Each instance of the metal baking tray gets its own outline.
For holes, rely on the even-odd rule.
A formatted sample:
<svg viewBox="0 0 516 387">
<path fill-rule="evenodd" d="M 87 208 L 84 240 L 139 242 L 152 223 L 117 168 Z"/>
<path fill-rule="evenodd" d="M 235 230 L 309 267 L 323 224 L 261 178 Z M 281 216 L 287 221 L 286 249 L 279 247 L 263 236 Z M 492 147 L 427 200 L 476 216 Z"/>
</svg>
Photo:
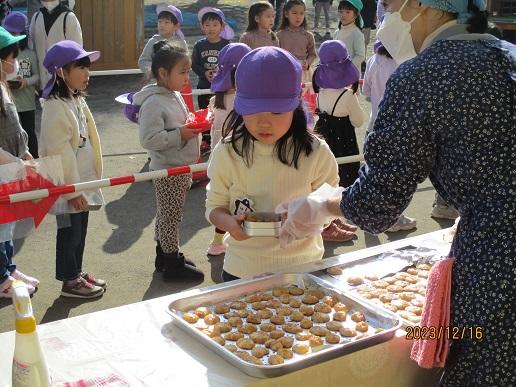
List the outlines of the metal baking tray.
<svg viewBox="0 0 516 387">
<path fill-rule="evenodd" d="M 248 214 L 244 222 L 244 229 L 245 233 L 249 236 L 256 237 L 278 237 L 280 233 L 280 229 L 282 224 L 281 220 L 280 215 L 274 213 L 264 212 L 253 212 L 255 213 Z M 253 221 L 246 219 L 252 216 L 257 218 L 260 220 Z"/>
<path fill-rule="evenodd" d="M 313 275 L 304 273 L 283 273 L 260 278 L 238 281 L 238 283 L 225 285 L 220 288 L 203 291 L 199 294 L 173 300 L 169 305 L 168 311 L 176 325 L 187 332 L 194 338 L 248 375 L 261 378 L 274 377 L 307 367 L 387 341 L 395 335 L 395 331 L 402 326 L 398 316 L 393 313 L 362 302 L 338 289 L 331 284 Z M 294 285 L 306 289 L 323 288 L 326 294 L 336 297 L 340 301 L 350 306 L 352 311 L 360 311 L 365 315 L 371 329 L 376 328 L 382 328 L 382 331 L 360 339 L 353 338 L 349 339 L 342 338 L 340 344 L 329 345 L 325 344 L 314 348 L 310 355 L 300 355 L 294 354 L 293 358 L 280 365 L 257 365 L 249 363 L 241 359 L 211 339 L 197 328 L 182 319 L 182 314 L 199 306 L 207 306 L 213 308 L 213 305 L 221 302 L 233 300 L 257 292 L 264 292 L 276 287 Z M 286 336 L 293 336 L 287 332 Z M 226 321 L 222 317 L 220 321 Z M 268 322 L 265 318 L 262 322 Z"/>
</svg>

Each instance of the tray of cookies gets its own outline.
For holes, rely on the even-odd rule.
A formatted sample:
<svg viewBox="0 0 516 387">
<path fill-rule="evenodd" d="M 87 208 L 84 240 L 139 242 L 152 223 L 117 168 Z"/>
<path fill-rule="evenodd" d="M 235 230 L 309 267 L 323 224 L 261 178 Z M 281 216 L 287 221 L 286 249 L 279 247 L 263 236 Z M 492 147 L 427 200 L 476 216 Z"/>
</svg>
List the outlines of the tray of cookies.
<svg viewBox="0 0 516 387">
<path fill-rule="evenodd" d="M 344 285 L 343 287 L 361 300 L 376 306 L 381 307 L 399 315 L 405 325 L 415 325 L 419 324 L 425 301 L 426 289 L 428 275 L 433 263 L 442 258 L 440 254 L 431 249 L 410 247 L 403 249 L 403 254 L 410 258 L 407 262 L 411 262 L 410 267 L 393 264 L 391 268 L 383 270 L 384 263 L 378 264 L 378 261 L 369 262 L 362 262 L 358 268 L 352 266 L 348 268 L 342 265 L 336 271 L 332 268 L 327 269 L 327 273 L 335 280 Z"/>
<path fill-rule="evenodd" d="M 327 282 L 311 274 L 299 273 L 282 273 L 264 277 L 229 283 L 215 289 L 209 289 L 199 294 L 173 300 L 167 308 L 175 324 L 248 375 L 261 378 L 278 376 L 371 346 L 389 340 L 401 325 L 401 320 L 393 312 L 375 307 L 343 292 Z"/>
</svg>

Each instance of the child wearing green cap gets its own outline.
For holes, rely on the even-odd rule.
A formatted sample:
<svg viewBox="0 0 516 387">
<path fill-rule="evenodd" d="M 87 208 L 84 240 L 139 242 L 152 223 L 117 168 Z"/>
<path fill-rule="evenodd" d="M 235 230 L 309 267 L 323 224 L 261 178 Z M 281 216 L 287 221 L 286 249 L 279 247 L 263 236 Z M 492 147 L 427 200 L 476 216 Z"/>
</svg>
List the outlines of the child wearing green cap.
<svg viewBox="0 0 516 387">
<path fill-rule="evenodd" d="M 360 13 L 363 7 L 361 0 L 341 0 L 338 6 L 339 17 L 340 19 L 338 27 L 334 34 L 334 39 L 342 41 L 345 44 L 353 63 L 360 72 L 361 68 L 361 63 L 366 59 L 365 44 L 365 39 L 361 29 L 363 26 L 363 22 Z"/>
</svg>

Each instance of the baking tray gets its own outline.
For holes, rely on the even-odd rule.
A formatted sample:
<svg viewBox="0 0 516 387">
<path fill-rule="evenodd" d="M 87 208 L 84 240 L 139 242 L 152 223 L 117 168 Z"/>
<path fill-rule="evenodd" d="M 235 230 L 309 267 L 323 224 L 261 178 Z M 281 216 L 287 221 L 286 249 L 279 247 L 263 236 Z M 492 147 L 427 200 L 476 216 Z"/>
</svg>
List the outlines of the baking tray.
<svg viewBox="0 0 516 387">
<path fill-rule="evenodd" d="M 253 237 L 278 237 L 280 233 L 280 229 L 282 224 L 280 217 L 280 215 L 274 213 L 266 212 L 255 212 L 247 215 L 244 223 L 244 230 L 247 235 Z M 259 218 L 268 220 L 263 220 L 249 221 L 247 218 L 252 216 Z"/>
<path fill-rule="evenodd" d="M 168 311 L 176 325 L 187 332 L 194 338 L 248 375 L 261 378 L 274 377 L 307 367 L 387 341 L 395 335 L 395 331 L 401 326 L 401 321 L 398 316 L 393 313 L 362 302 L 338 289 L 328 282 L 313 275 L 304 273 L 282 273 L 261 278 L 238 281 L 238 283 L 225 285 L 219 288 L 203 291 L 199 294 L 182 298 L 177 298 L 169 304 Z M 214 304 L 237 299 L 256 292 L 264 292 L 273 288 L 294 285 L 308 290 L 316 288 L 323 288 L 326 294 L 336 297 L 340 301 L 351 307 L 352 311 L 360 311 L 366 316 L 366 320 L 370 325 L 370 331 L 381 327 L 383 331 L 358 339 L 356 337 L 348 339 L 342 338 L 340 343 L 332 345 L 326 344 L 313 348 L 310 355 L 300 355 L 294 354 L 293 358 L 280 365 L 257 365 L 246 362 L 214 341 L 195 326 L 183 320 L 182 314 L 199 306 L 209 306 L 212 310 Z M 294 336 L 287 332 L 286 336 Z M 269 321 L 264 319 L 261 323 Z M 221 317 L 221 321 L 227 320 Z"/>
</svg>

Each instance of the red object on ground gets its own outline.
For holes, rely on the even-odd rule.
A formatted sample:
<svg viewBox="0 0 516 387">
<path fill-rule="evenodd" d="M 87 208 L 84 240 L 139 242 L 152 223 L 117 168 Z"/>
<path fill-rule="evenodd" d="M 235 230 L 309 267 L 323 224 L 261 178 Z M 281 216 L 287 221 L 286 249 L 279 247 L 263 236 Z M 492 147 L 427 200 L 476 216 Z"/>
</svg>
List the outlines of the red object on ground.
<svg viewBox="0 0 516 387">
<path fill-rule="evenodd" d="M 42 199 L 38 201 L 29 201 L 10 204 L 0 204 L 0 224 L 14 222 L 22 219 L 33 218 L 35 226 L 38 227 L 41 222 L 58 197 L 56 194 Z M 29 191 L 37 189 L 47 188 L 51 189 L 56 187 L 55 185 L 36 172 L 30 167 L 26 167 L 26 177 L 22 180 L 17 180 L 0 184 L 0 196 L 18 192 Z"/>
<path fill-rule="evenodd" d="M 188 83 L 181 91 L 181 93 L 186 104 L 190 112 L 194 112 L 195 110 L 192 95 L 192 90 L 190 82 L 188 82 Z"/>
</svg>

